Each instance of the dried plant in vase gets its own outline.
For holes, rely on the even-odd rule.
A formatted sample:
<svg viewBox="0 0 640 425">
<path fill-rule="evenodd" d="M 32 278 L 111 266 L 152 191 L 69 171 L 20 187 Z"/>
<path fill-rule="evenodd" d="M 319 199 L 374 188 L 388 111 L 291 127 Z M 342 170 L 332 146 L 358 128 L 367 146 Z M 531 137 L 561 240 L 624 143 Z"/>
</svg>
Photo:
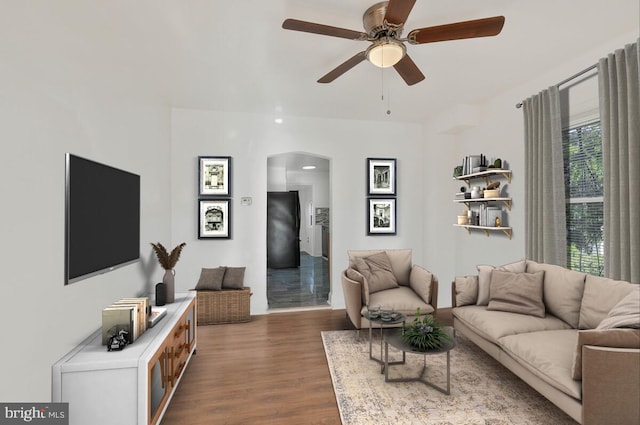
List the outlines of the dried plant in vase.
<svg viewBox="0 0 640 425">
<path fill-rule="evenodd" d="M 163 283 L 167 286 L 165 287 L 166 293 L 166 303 L 172 303 L 175 299 L 175 271 L 173 270 L 180 257 L 181 252 L 186 245 L 184 242 L 178 245 L 169 252 L 167 250 L 160 242 L 156 243 L 151 243 L 152 247 L 161 266 L 165 271 L 163 278 Z"/>
<path fill-rule="evenodd" d="M 172 270 L 175 266 L 186 243 L 182 243 L 177 246 L 170 252 L 160 243 L 152 243 L 151 244 L 161 266 L 166 270 Z"/>
</svg>

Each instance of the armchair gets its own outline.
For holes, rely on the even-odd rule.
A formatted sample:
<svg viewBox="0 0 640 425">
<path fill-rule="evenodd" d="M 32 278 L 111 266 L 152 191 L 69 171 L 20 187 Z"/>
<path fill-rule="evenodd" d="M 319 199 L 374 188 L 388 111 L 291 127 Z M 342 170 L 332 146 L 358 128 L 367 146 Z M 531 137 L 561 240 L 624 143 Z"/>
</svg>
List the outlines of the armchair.
<svg viewBox="0 0 640 425">
<path fill-rule="evenodd" d="M 369 326 L 369 322 L 363 315 L 366 311 L 367 307 L 376 305 L 388 307 L 405 314 L 410 318 L 414 316 L 417 308 L 420 308 L 421 315 L 435 314 L 437 309 L 438 281 L 436 276 L 424 268 L 412 264 L 412 251 L 408 249 L 397 249 L 393 250 L 348 250 L 349 266 L 342 274 L 342 282 L 346 308 L 348 317 L 357 330 Z M 377 327 L 376 322 L 371 325 Z"/>
</svg>

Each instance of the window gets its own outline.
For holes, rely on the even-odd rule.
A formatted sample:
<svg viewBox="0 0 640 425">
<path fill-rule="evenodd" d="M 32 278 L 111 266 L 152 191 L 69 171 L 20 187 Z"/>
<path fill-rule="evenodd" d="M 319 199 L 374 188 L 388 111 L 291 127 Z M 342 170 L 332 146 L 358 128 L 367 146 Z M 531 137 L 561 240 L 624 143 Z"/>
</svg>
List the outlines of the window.
<svg viewBox="0 0 640 425">
<path fill-rule="evenodd" d="M 567 246 L 567 268 L 602 277 L 604 268 L 603 243 L 603 220 L 604 214 L 602 145 L 601 140 L 600 121 L 596 121 L 578 125 L 563 131 L 565 188 L 566 194 Z"/>
</svg>

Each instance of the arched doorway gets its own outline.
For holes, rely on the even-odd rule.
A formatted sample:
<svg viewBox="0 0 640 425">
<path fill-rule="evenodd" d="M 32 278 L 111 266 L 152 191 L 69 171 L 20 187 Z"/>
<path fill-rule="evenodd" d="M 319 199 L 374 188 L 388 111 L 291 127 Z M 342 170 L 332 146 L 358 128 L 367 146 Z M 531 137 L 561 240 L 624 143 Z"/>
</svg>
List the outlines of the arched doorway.
<svg viewBox="0 0 640 425">
<path fill-rule="evenodd" d="M 329 159 L 306 153 L 292 152 L 272 156 L 267 159 L 267 233 L 266 237 L 267 249 L 267 296 L 269 309 L 323 307 L 329 306 L 330 286 L 330 225 L 329 221 L 330 195 L 330 163 Z"/>
</svg>

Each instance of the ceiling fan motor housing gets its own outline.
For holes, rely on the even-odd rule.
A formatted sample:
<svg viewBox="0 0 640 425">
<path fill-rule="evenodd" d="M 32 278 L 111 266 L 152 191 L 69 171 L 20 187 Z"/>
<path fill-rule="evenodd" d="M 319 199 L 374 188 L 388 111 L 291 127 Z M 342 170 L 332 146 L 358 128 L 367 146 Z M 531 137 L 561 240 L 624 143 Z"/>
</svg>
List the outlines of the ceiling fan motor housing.
<svg viewBox="0 0 640 425">
<path fill-rule="evenodd" d="M 402 27 L 392 27 L 385 22 L 385 17 L 389 1 L 384 1 L 375 4 L 366 10 L 363 16 L 363 25 L 366 32 L 371 38 L 390 37 L 398 37 L 401 35 Z"/>
</svg>

